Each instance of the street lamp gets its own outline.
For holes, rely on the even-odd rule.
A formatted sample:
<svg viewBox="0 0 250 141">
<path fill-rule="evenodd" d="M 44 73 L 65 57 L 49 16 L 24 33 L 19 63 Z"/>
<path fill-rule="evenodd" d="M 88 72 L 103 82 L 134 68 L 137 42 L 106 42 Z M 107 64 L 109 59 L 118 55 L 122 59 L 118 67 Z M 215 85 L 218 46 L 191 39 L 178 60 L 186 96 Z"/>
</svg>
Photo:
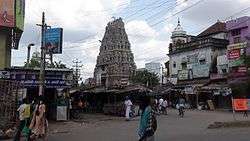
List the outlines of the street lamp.
<svg viewBox="0 0 250 141">
<path fill-rule="evenodd" d="M 30 44 L 29 44 L 27 48 L 28 48 L 27 57 L 27 63 L 26 67 L 29 67 L 30 55 L 31 46 L 34 46 L 36 44 L 32 43 Z"/>
</svg>

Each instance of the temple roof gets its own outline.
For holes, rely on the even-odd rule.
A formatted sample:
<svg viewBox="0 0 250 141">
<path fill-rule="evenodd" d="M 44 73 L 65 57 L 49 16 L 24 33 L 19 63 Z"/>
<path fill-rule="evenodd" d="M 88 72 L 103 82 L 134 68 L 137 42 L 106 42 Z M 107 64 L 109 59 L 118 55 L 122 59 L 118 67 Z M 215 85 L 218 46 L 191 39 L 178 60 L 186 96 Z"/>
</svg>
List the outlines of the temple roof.
<svg viewBox="0 0 250 141">
<path fill-rule="evenodd" d="M 198 37 L 208 36 L 214 34 L 222 32 L 226 32 L 227 31 L 226 28 L 226 23 L 218 21 L 219 22 L 217 22 L 208 28 L 198 35 Z"/>
</svg>

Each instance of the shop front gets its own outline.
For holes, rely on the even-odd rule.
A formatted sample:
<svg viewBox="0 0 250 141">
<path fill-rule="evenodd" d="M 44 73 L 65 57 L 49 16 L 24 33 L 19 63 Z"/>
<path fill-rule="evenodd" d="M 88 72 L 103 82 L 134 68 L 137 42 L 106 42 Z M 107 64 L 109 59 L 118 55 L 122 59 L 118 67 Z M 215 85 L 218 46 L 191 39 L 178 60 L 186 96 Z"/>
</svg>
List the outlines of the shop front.
<svg viewBox="0 0 250 141">
<path fill-rule="evenodd" d="M 46 114 L 48 119 L 53 120 L 67 120 L 68 115 L 67 117 L 68 101 L 68 92 L 72 85 L 73 71 L 69 69 L 46 69 L 45 74 L 45 89 L 43 98 L 47 108 L 46 109 Z M 39 97 L 38 92 L 39 94 L 39 69 L 14 68 L 12 68 L 8 70 L 5 70 L 10 72 L 10 77 L 9 79 L 18 81 L 19 82 L 23 85 L 24 95 L 25 96 L 22 96 L 27 98 L 29 102 L 37 101 L 38 97 Z M 62 111 L 63 108 L 63 113 Z M 63 116 L 64 118 L 61 117 Z"/>
</svg>

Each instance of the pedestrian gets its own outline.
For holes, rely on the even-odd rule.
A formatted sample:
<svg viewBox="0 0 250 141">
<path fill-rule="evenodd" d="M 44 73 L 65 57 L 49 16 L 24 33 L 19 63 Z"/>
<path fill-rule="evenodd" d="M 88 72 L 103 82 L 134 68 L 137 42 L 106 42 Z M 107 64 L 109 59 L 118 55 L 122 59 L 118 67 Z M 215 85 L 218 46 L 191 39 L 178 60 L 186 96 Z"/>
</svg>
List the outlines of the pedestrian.
<svg viewBox="0 0 250 141">
<path fill-rule="evenodd" d="M 154 100 L 153 108 L 158 115 L 159 113 L 159 105 L 158 107 L 159 103 L 159 100 L 157 99 Z"/>
<path fill-rule="evenodd" d="M 244 110 L 243 117 L 248 117 L 248 110 Z"/>
<path fill-rule="evenodd" d="M 24 128 L 28 126 L 30 115 L 30 105 L 27 104 L 27 100 L 25 97 L 22 101 L 22 103 L 17 110 L 19 113 L 19 122 L 16 133 L 14 139 L 14 141 L 20 141 L 20 137 L 22 132 Z M 29 132 L 28 134 L 27 132 L 28 136 L 27 140 L 29 141 Z"/>
<path fill-rule="evenodd" d="M 184 116 L 185 103 L 185 99 L 181 97 L 178 101 L 178 106 L 179 116 L 182 117 Z"/>
<path fill-rule="evenodd" d="M 144 97 L 143 101 L 142 110 L 142 114 L 140 120 L 138 135 L 139 135 L 139 141 L 154 141 L 154 135 L 157 128 L 157 122 L 156 118 L 155 113 L 152 107 L 153 103 L 149 97 Z"/>
<path fill-rule="evenodd" d="M 131 120 L 130 119 L 130 114 L 132 105 L 133 105 L 129 97 L 127 95 L 125 102 L 124 101 L 126 111 L 125 112 L 125 116 L 127 121 Z"/>
<path fill-rule="evenodd" d="M 163 111 L 163 100 L 164 102 L 163 98 L 160 98 L 159 101 L 158 105 L 159 113 L 160 115 Z"/>
<path fill-rule="evenodd" d="M 168 101 L 165 99 L 162 104 L 162 106 L 163 110 L 162 108 L 163 114 L 165 114 L 167 115 L 167 113 Z"/>
<path fill-rule="evenodd" d="M 35 111 L 34 112 L 32 120 L 29 128 L 31 129 L 31 137 L 29 137 L 33 140 L 37 140 L 35 139 L 41 138 L 45 141 L 46 139 L 47 132 L 48 128 L 48 122 L 46 118 L 45 111 L 46 111 L 46 107 L 42 99 L 40 97 L 40 100 L 36 107 Z"/>
</svg>

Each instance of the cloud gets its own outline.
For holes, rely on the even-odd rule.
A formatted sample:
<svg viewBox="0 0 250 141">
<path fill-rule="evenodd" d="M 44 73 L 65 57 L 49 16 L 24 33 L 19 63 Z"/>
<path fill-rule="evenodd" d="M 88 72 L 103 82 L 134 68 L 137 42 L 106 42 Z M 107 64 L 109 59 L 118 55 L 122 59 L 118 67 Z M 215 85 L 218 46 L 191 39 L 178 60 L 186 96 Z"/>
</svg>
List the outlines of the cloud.
<svg viewBox="0 0 250 141">
<path fill-rule="evenodd" d="M 125 26 L 129 39 L 131 43 L 135 48 L 143 50 L 148 48 L 148 46 L 143 46 L 143 48 L 136 47 L 139 46 L 141 44 L 143 44 L 149 40 L 155 39 L 157 37 L 158 33 L 151 27 L 150 27 L 146 21 L 139 20 L 136 20 L 128 22 Z"/>
</svg>

